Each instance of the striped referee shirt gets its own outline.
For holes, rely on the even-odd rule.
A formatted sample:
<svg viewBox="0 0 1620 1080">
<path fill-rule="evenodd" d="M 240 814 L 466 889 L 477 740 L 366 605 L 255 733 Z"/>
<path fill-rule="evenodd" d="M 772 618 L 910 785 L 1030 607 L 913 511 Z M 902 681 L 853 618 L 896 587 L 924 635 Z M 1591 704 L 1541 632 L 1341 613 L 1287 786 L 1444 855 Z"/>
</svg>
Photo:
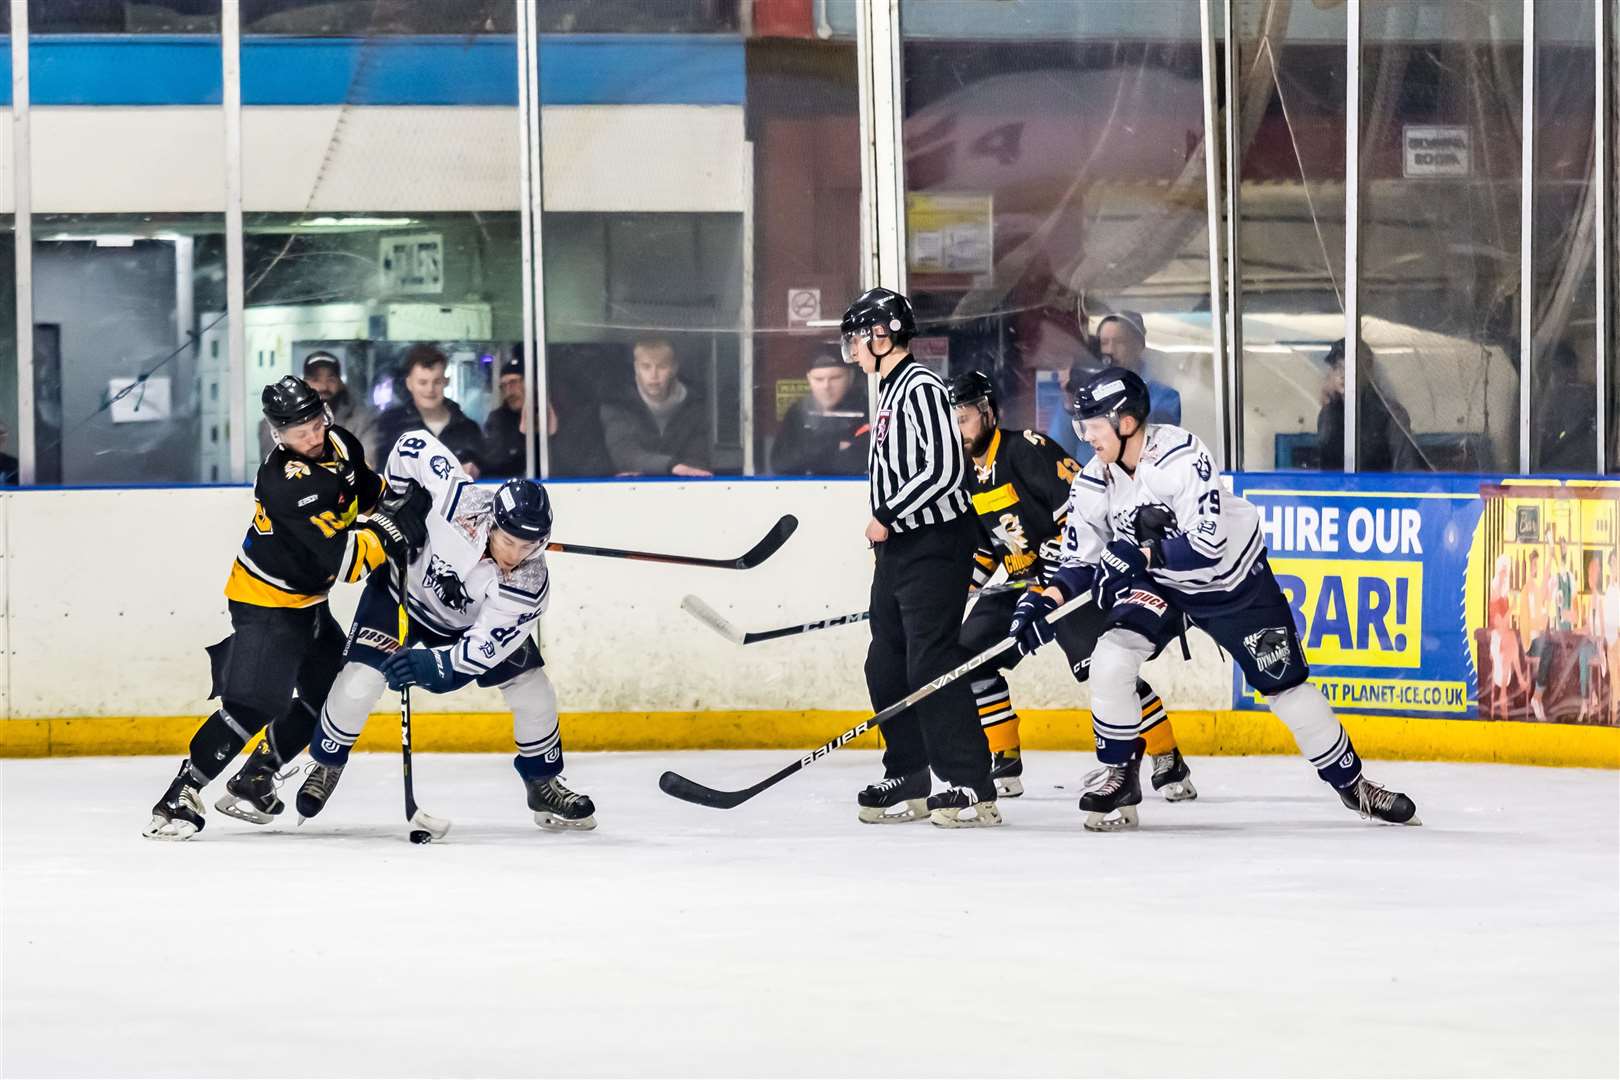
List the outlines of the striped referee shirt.
<svg viewBox="0 0 1620 1080">
<path fill-rule="evenodd" d="M 881 379 L 877 414 L 869 454 L 870 500 L 873 517 L 897 534 L 945 522 L 966 513 L 969 505 L 967 460 L 943 380 L 932 371 L 908 357 Z"/>
</svg>

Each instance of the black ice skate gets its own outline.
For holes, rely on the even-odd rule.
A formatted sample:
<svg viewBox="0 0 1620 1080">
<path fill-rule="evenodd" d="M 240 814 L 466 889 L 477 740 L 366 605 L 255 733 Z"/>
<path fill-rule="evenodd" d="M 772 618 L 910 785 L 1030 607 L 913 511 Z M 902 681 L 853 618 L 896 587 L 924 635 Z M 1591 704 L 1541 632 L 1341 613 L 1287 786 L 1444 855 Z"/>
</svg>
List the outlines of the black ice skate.
<svg viewBox="0 0 1620 1080">
<path fill-rule="evenodd" d="M 1190 780 L 1190 770 L 1178 748 L 1172 748 L 1168 753 L 1153 755 L 1151 780 L 1152 786 L 1156 791 L 1162 791 L 1167 802 L 1176 802 L 1197 799 L 1198 792 Z"/>
<path fill-rule="evenodd" d="M 989 827 L 1004 824 L 996 802 L 996 784 L 991 780 L 981 784 L 951 788 L 929 797 L 926 802 L 931 822 L 937 826 L 947 828 Z"/>
<path fill-rule="evenodd" d="M 1142 795 L 1138 775 L 1141 757 L 1134 755 L 1125 765 L 1107 766 L 1089 773 L 1084 782 L 1086 791 L 1079 800 L 1079 809 L 1087 815 L 1084 826 L 1088 831 L 1118 831 L 1138 827 L 1137 805 L 1141 803 Z"/>
<path fill-rule="evenodd" d="M 226 782 L 226 793 L 215 802 L 216 810 L 228 816 L 256 824 L 268 824 L 286 808 L 278 793 L 280 779 L 276 758 L 267 740 L 261 740 L 242 768 Z"/>
<path fill-rule="evenodd" d="M 1012 798 L 1023 794 L 1024 788 L 1021 779 L 1022 770 L 1021 749 L 1015 747 L 1008 750 L 995 753 L 992 758 L 991 778 L 994 782 L 998 796 L 1004 798 Z"/>
<path fill-rule="evenodd" d="M 316 816 L 321 812 L 335 789 L 343 771 L 344 765 L 325 765 L 314 761 L 308 766 L 307 775 L 295 799 L 296 808 L 300 818 L 300 823 Z"/>
<path fill-rule="evenodd" d="M 924 820 L 928 815 L 927 802 L 932 785 L 929 770 L 924 768 L 902 777 L 890 777 L 862 789 L 857 796 L 859 806 L 858 819 L 864 823 L 898 823 Z"/>
<path fill-rule="evenodd" d="M 1408 796 L 1385 788 L 1362 776 L 1352 785 L 1338 790 L 1341 800 L 1346 807 L 1359 813 L 1365 819 L 1394 824 L 1421 825 L 1421 821 L 1417 818 L 1415 804 Z"/>
<path fill-rule="evenodd" d="M 524 779 L 527 795 L 527 805 L 534 813 L 535 823 L 542 828 L 554 831 L 591 830 L 595 828 L 594 803 L 589 797 L 572 791 L 563 784 L 559 776 L 544 780 Z"/>
<path fill-rule="evenodd" d="M 187 840 L 205 827 L 204 810 L 199 787 L 187 758 L 182 763 L 178 773 L 163 796 L 152 808 L 152 816 L 143 833 L 146 838 L 164 840 Z"/>
</svg>

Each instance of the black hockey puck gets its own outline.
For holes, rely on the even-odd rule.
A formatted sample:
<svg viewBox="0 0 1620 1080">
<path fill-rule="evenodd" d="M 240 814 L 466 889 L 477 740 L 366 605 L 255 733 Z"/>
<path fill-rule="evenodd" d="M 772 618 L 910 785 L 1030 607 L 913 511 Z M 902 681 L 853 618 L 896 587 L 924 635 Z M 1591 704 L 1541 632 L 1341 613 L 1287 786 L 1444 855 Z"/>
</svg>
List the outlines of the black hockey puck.
<svg viewBox="0 0 1620 1080">
<path fill-rule="evenodd" d="M 409 835 L 410 841 L 415 844 L 424 844 L 429 842 L 432 838 L 431 834 L 425 830 L 417 829 L 411 831 Z"/>
</svg>

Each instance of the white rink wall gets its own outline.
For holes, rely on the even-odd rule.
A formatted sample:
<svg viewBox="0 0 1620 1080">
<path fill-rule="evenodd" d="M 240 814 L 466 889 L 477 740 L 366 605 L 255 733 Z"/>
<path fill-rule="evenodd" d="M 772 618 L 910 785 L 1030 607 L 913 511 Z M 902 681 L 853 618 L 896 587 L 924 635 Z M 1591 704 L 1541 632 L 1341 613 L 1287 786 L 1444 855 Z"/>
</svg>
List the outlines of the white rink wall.
<svg viewBox="0 0 1620 1080">
<path fill-rule="evenodd" d="M 745 629 L 761 629 L 861 610 L 866 604 L 872 560 L 861 534 L 866 520 L 865 484 L 852 481 L 551 483 L 558 541 L 724 557 L 742 554 L 784 513 L 797 515 L 800 528 L 779 553 L 753 571 L 706 570 L 570 555 L 552 555 L 553 602 L 541 625 L 541 642 L 564 712 L 592 712 L 863 709 L 867 706 L 862 667 L 868 635 L 864 624 L 739 648 L 680 610 L 682 596 L 695 593 Z M 11 491 L 0 496 L 0 653 L 0 716 L 10 719 L 205 715 L 209 679 L 203 648 L 230 633 L 222 585 L 253 510 L 246 487 Z M 1231 708 L 1231 668 L 1207 638 L 1194 633 L 1190 665 L 1173 649 L 1150 667 L 1149 676 L 1176 710 Z M 1071 681 L 1058 650 L 1051 649 L 1020 666 L 1011 679 L 1021 709 L 1083 708 L 1088 696 Z M 423 695 L 419 712 L 498 712 L 503 708 L 496 692 L 470 688 L 445 697 Z M 341 586 L 333 594 L 333 611 L 346 626 L 362 587 Z"/>
</svg>

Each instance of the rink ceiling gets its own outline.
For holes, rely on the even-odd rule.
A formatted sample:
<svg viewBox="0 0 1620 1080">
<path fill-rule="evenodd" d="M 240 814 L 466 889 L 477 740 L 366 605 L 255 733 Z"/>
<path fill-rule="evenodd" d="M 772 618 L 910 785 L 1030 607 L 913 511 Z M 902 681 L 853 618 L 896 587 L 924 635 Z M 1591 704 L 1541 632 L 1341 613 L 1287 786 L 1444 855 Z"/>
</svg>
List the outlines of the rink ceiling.
<svg viewBox="0 0 1620 1080">
<path fill-rule="evenodd" d="M 746 550 L 784 513 L 796 514 L 801 526 L 780 552 L 752 572 L 706 570 L 553 554 L 553 601 L 541 625 L 541 645 L 562 706 L 566 745 L 575 750 L 805 748 L 819 744 L 865 715 L 868 705 L 861 671 L 868 632 L 860 625 L 740 648 L 719 637 L 679 609 L 682 596 L 696 594 L 741 627 L 764 628 L 864 609 L 872 558 L 858 534 L 865 517 L 865 490 L 859 482 L 551 483 L 559 541 L 724 556 Z M 240 487 L 24 490 L 0 495 L 5 542 L 0 558 L 0 756 L 174 753 L 207 712 L 208 673 L 203 648 L 230 633 L 222 585 L 251 511 L 250 494 Z M 1620 767 L 1620 730 L 1577 726 L 1349 716 L 1345 721 L 1366 756 Z M 1232 711 L 1231 667 L 1202 633 L 1193 633 L 1191 663 L 1172 653 L 1150 665 L 1148 674 L 1171 708 L 1183 747 L 1191 754 L 1293 753 L 1290 737 L 1268 714 Z M 1018 666 L 1012 678 L 1028 748 L 1089 749 L 1087 700 L 1054 652 Z M 418 701 L 417 741 L 424 750 L 489 751 L 509 748 L 510 723 L 495 692 L 470 689 Z M 372 725 L 361 748 L 392 749 L 397 739 L 386 722 Z M 334 614 L 346 622 L 360 587 L 341 587 L 333 593 Z"/>
</svg>

